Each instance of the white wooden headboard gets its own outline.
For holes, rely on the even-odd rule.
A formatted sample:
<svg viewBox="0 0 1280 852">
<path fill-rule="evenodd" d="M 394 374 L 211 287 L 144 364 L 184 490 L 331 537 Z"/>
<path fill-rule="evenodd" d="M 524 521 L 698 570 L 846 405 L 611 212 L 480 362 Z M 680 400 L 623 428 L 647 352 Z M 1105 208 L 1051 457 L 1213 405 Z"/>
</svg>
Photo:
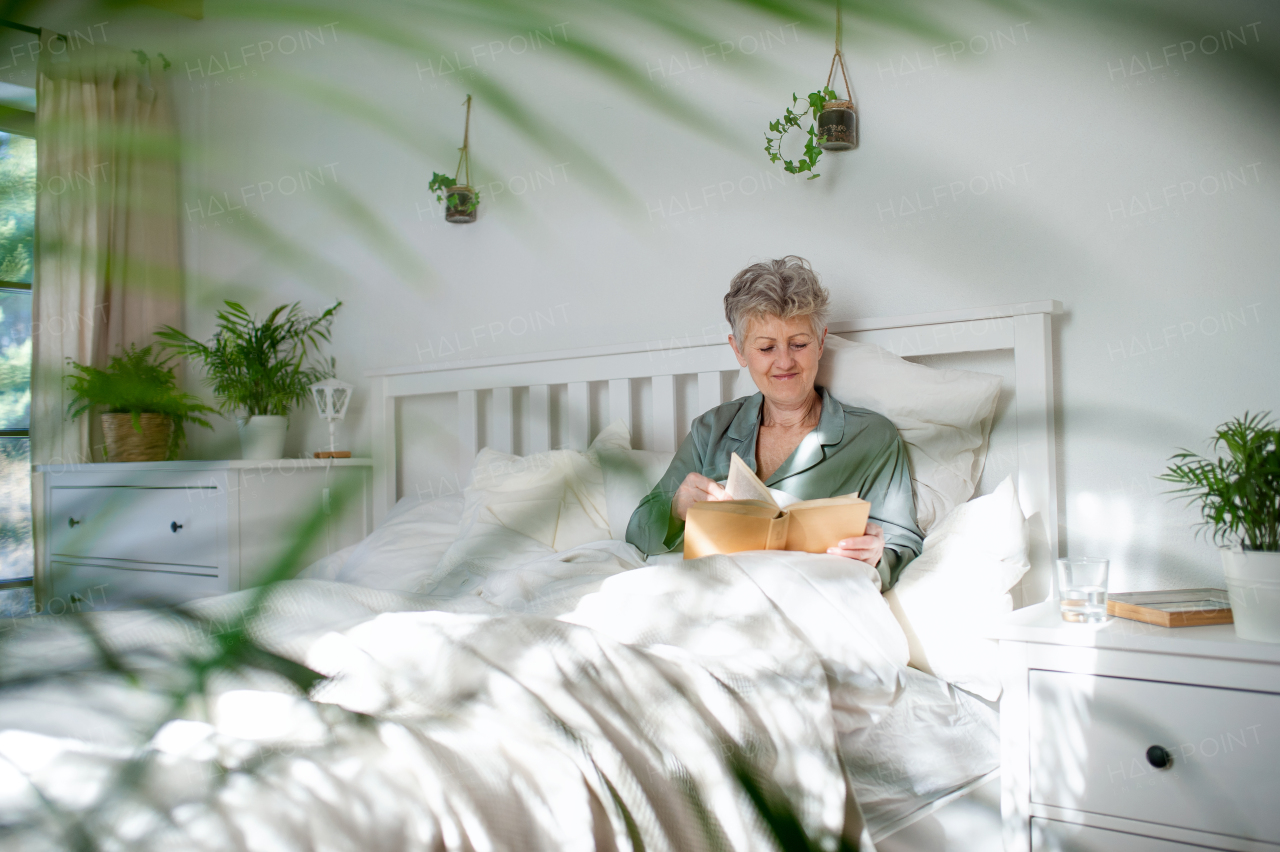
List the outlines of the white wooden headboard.
<svg viewBox="0 0 1280 852">
<path fill-rule="evenodd" d="M 619 418 L 629 425 L 637 449 L 674 451 L 694 416 L 728 399 L 739 367 L 724 337 L 676 344 L 624 344 L 562 351 L 370 370 L 374 469 L 374 522 L 379 525 L 402 491 L 402 459 L 416 442 L 431 442 L 462 481 L 481 447 L 526 454 L 557 446 L 584 450 L 600 427 Z M 998 353 L 1011 358 L 988 456 L 988 470 L 1001 458 L 1009 472 L 1015 471 L 1023 511 L 1033 519 L 1033 568 L 1015 592 L 1016 607 L 1046 599 L 1051 588 L 1049 566 L 1058 553 L 1057 445 L 1055 432 L 1052 316 L 1063 311 L 1058 301 L 1038 302 L 898 317 L 828 323 L 829 332 L 853 340 L 875 343 L 905 358 L 976 369 L 951 357 L 979 357 L 978 370 L 991 362 L 980 357 Z M 412 398 L 444 395 L 456 402 L 457 433 L 443 441 L 440 432 L 422 433 L 402 427 L 400 411 Z"/>
</svg>

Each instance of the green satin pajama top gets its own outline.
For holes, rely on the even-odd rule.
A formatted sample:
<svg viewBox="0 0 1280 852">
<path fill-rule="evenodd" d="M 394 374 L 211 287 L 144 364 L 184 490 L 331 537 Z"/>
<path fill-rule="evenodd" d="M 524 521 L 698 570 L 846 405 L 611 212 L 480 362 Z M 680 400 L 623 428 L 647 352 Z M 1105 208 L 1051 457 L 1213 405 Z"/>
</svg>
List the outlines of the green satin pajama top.
<svg viewBox="0 0 1280 852">
<path fill-rule="evenodd" d="M 822 394 L 822 412 L 818 424 L 764 484 L 803 499 L 827 498 L 856 492 L 871 503 L 870 519 L 883 527 L 886 545 L 878 568 L 885 591 L 895 583 L 904 567 L 922 551 L 922 534 L 917 525 L 908 459 L 905 446 L 892 422 L 878 413 L 842 404 L 822 388 L 816 388 Z M 736 452 L 755 471 L 756 451 L 764 395 L 757 393 L 718 406 L 696 418 L 664 476 L 640 504 L 630 519 L 626 539 L 648 555 L 682 549 L 684 523 L 671 515 L 671 500 L 689 472 L 695 471 L 717 482 L 728 477 L 731 455 Z"/>
</svg>

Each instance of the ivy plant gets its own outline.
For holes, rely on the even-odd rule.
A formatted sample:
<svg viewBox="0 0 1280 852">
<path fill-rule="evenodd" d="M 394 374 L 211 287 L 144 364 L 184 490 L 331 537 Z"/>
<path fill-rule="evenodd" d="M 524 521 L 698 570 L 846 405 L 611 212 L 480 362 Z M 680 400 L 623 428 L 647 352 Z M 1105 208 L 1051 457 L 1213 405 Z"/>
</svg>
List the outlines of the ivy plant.
<svg viewBox="0 0 1280 852">
<path fill-rule="evenodd" d="M 818 118 L 826 102 L 840 99 L 835 90 L 825 85 L 821 90 L 811 93 L 804 99 L 805 107 L 797 111 L 792 108 L 803 101 L 793 93 L 793 103 L 781 118 L 770 123 L 766 138 L 765 150 L 773 163 L 781 161 L 785 170 L 793 175 L 810 171 L 810 181 L 820 175 L 813 171 L 822 152 L 821 144 L 826 136 L 820 136 L 817 131 Z M 790 129 L 799 129 L 806 115 L 812 115 L 812 122 L 808 127 L 803 156 L 794 161 L 786 159 L 781 154 L 782 139 Z"/>
<path fill-rule="evenodd" d="M 446 204 L 447 208 L 459 210 L 466 213 L 471 213 L 478 207 L 480 199 L 479 191 L 469 186 L 471 201 L 463 205 L 460 194 L 448 195 L 447 190 L 459 184 L 455 178 L 434 171 L 429 186 L 429 190 L 435 193 L 437 201 Z"/>
</svg>

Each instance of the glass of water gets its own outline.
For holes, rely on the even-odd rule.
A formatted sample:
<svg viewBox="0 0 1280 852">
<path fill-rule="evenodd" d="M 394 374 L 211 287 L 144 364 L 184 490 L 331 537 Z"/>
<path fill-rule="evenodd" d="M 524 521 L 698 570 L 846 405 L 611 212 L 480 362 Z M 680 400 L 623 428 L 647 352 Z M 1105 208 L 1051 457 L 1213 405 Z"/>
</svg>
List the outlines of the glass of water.
<svg viewBox="0 0 1280 852">
<path fill-rule="evenodd" d="M 1082 557 L 1056 560 L 1058 595 L 1062 619 L 1069 622 L 1090 623 L 1099 623 L 1107 621 L 1107 590 L 1109 566 L 1109 559 L 1090 557 Z"/>
</svg>

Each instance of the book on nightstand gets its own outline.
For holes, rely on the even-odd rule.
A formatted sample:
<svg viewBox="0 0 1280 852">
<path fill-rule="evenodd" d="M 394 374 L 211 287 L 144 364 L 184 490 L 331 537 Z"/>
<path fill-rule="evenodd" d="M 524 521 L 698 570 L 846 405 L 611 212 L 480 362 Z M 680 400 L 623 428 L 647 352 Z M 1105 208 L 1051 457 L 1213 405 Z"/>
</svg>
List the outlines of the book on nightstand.
<svg viewBox="0 0 1280 852">
<path fill-rule="evenodd" d="M 1109 615 L 1166 627 L 1182 627 L 1232 623 L 1233 617 L 1227 592 L 1219 589 L 1202 588 L 1196 589 L 1108 594 L 1107 609 Z"/>
<path fill-rule="evenodd" d="M 696 502 L 688 509 L 684 539 L 684 559 L 690 559 L 715 554 L 725 554 L 751 550 L 786 550 L 822 553 L 842 539 L 864 535 L 871 505 L 856 494 L 795 502 L 782 509 L 769 490 L 735 452 L 732 457 L 726 490 L 732 500 Z"/>
</svg>

